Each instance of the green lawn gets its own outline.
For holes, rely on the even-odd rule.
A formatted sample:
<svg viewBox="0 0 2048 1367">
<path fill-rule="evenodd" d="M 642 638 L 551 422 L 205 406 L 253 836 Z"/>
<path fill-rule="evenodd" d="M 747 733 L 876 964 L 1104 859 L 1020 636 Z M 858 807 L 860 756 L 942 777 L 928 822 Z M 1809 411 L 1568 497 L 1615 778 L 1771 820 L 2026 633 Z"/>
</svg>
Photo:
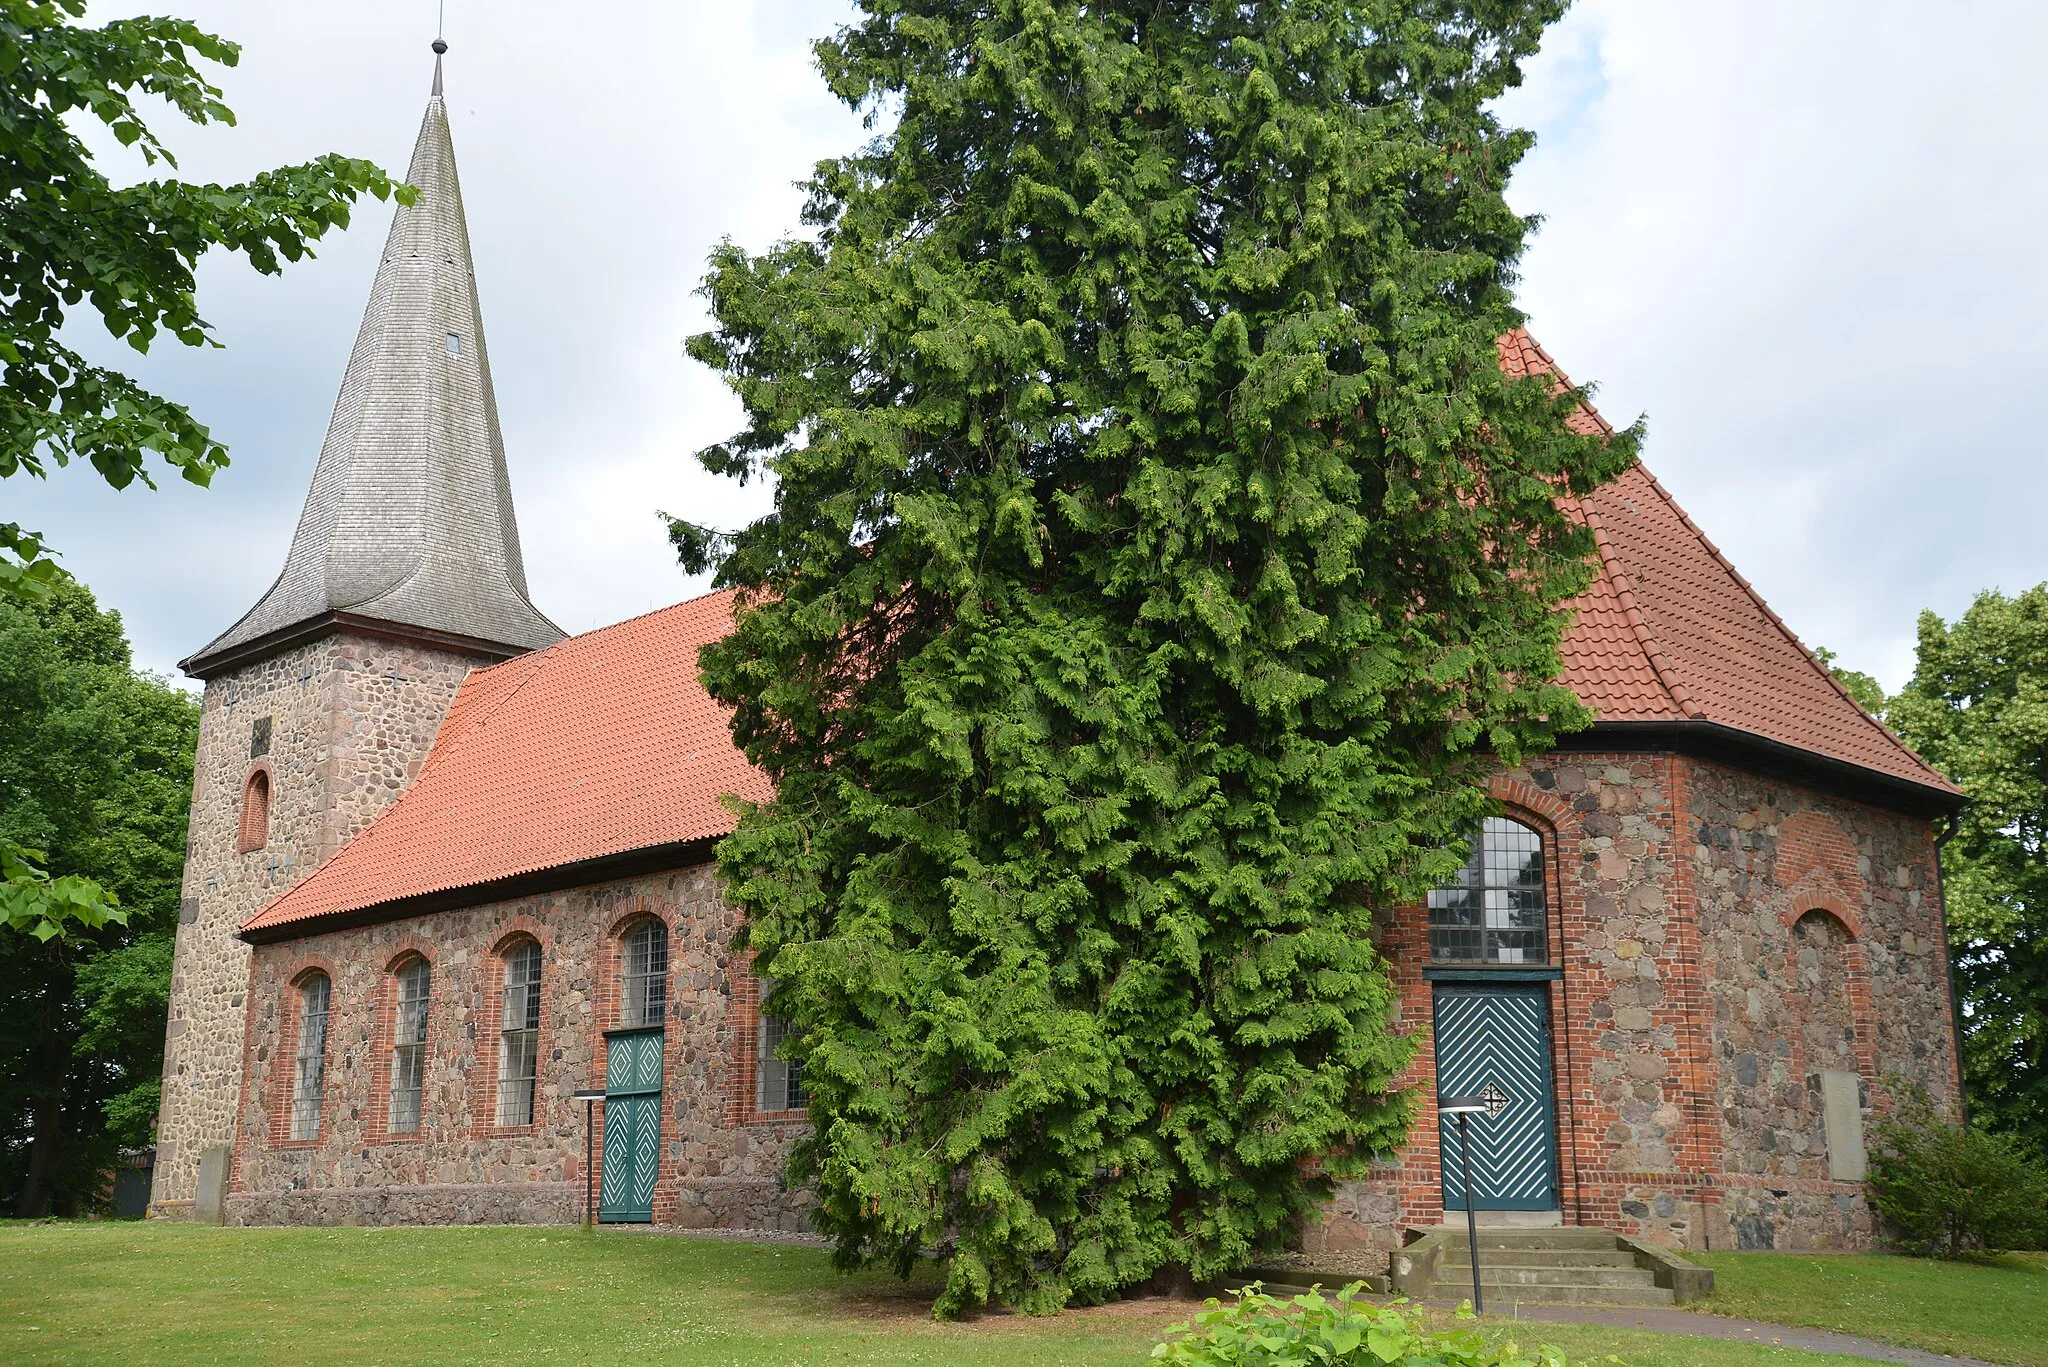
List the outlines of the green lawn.
<svg viewBox="0 0 2048 1367">
<path fill-rule="evenodd" d="M 1850 1332 L 1895 1343 L 2021 1367 L 2048 1367 L 2048 1254 L 2025 1254 L 1953 1263 L 1880 1254 L 1733 1254 L 1688 1255 L 1716 1269 L 1717 1293 L 1701 1308 L 1720 1314 Z"/>
<path fill-rule="evenodd" d="M 1038 1321 L 1000 1314 L 960 1326 L 929 1321 L 930 1281 L 905 1286 L 885 1277 L 838 1278 L 817 1250 L 628 1233 L 526 1229 L 258 1230 L 110 1223 L 0 1226 L 0 1363 L 228 1364 L 485 1363 L 502 1364 L 640 1361 L 696 1367 L 782 1367 L 799 1364 L 944 1364 L 948 1367 L 1142 1367 L 1150 1345 L 1191 1307 L 1147 1299 Z M 1857 1360 L 1577 1325 L 1503 1326 L 1526 1342 L 1553 1342 L 1579 1358 L 1618 1354 L 1635 1367 L 1846 1367 Z"/>
</svg>

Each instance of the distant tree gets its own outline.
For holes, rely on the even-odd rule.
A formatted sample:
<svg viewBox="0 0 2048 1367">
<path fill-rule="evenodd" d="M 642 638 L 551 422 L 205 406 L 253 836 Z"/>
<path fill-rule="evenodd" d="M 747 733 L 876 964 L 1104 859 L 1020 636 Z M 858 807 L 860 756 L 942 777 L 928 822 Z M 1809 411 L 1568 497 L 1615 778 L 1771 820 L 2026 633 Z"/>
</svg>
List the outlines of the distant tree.
<svg viewBox="0 0 2048 1367">
<path fill-rule="evenodd" d="M 1975 1121 L 2017 1137 L 2048 1158 L 2048 584 L 2010 597 L 1988 590 L 1952 625 L 1931 612 L 1920 615 L 1916 675 L 1888 707 L 1887 718 L 1906 740 L 1968 792 L 1971 799 L 1942 855 L 1951 946 L 1961 987 L 1966 1082 Z"/>
<path fill-rule="evenodd" d="M 1881 684 L 1871 675 L 1836 664 L 1836 653 L 1823 647 L 1816 649 L 1815 654 L 1836 680 L 1864 710 L 1880 720 L 1884 718 L 1888 701 Z"/>
<path fill-rule="evenodd" d="M 238 253 L 259 271 L 275 274 L 333 227 L 344 227 L 359 194 L 412 196 L 369 162 L 332 154 L 227 186 L 152 179 L 117 189 L 97 165 L 74 124 L 95 119 L 150 166 L 177 164 L 146 123 L 133 95 L 156 96 L 194 124 L 235 120 L 194 60 L 235 66 L 240 48 L 183 20 L 158 17 L 121 18 L 94 29 L 69 22 L 85 14 L 85 0 L 0 0 L 0 364 L 0 479 L 25 473 L 38 478 L 81 458 L 115 489 L 139 480 L 153 487 L 148 455 L 202 486 L 228 462 L 227 451 L 185 407 L 149 392 L 125 374 L 90 362 L 63 340 L 68 310 L 88 301 L 108 332 L 144 353 L 161 333 L 189 346 L 217 345 L 197 309 L 194 274 L 199 258 L 215 246 Z M 0 840 L 0 925 L 48 938 L 75 924 L 88 929 L 122 921 L 122 909 L 89 879 L 49 876 L 36 847 Z M 0 519 L 0 600 L 45 595 L 57 578 L 52 553 L 40 534 Z"/>
<path fill-rule="evenodd" d="M 53 875 L 88 877 L 117 895 L 128 913 L 125 924 L 75 927 L 63 937 L 0 936 L 0 1209 L 19 1216 L 79 1210 L 94 1201 L 100 1178 L 120 1145 L 146 1142 L 154 1119 L 199 709 L 193 698 L 161 679 L 133 672 L 119 616 L 100 611 L 90 592 L 60 573 L 38 601 L 0 600 L 0 837 L 45 851 Z"/>
<path fill-rule="evenodd" d="M 704 652 L 706 678 L 777 797 L 745 814 L 719 855 L 809 1094 L 813 1126 L 792 1160 L 842 1263 L 907 1267 L 929 1249 L 946 1265 L 942 1316 L 998 1300 L 1037 1312 L 1104 1298 L 1167 1267 L 1220 1275 L 1287 1237 L 1339 1179 L 1403 1142 L 1409 1106 L 1394 1086 L 1411 1048 L 1389 1025 L 1395 994 L 1369 936 L 1373 916 L 1456 870 L 1465 833 L 1489 808 L 1485 775 L 1588 719 L 1559 678 L 1562 602 L 1588 584 L 1590 540 L 1558 507 L 1627 466 L 1637 436 L 1581 437 L 1565 421 L 1581 394 L 1503 375 L 1496 339 L 1521 322 L 1509 290 L 1529 226 L 1502 197 L 1530 135 L 1497 125 L 1488 103 L 1513 84 L 1563 0 L 1266 0 L 1161 4 L 1153 0 L 863 0 L 858 18 L 815 50 L 833 92 L 894 128 L 809 183 L 811 239 L 715 253 L 707 288 L 717 325 L 690 345 L 745 402 L 748 427 L 701 457 L 712 471 L 775 481 L 774 514 L 733 536 L 675 523 L 681 558 L 745 589 L 734 634 Z"/>
</svg>

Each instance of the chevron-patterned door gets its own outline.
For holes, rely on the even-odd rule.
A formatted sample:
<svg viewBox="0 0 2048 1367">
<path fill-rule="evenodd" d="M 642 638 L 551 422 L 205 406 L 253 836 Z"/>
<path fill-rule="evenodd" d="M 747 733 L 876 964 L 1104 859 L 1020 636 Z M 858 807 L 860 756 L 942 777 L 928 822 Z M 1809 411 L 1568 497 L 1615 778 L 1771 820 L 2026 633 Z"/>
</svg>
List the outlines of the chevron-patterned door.
<svg viewBox="0 0 2048 1367">
<path fill-rule="evenodd" d="M 1547 984 L 1464 986 L 1437 984 L 1434 1005 L 1438 1095 L 1482 1097 L 1488 1100 L 1488 1112 L 1470 1116 L 1474 1206 L 1483 1211 L 1544 1211 L 1558 1209 L 1557 1158 Z M 1439 1119 L 1444 1206 L 1447 1213 L 1463 1209 L 1465 1199 L 1459 1129 L 1454 1117 Z"/>
<path fill-rule="evenodd" d="M 659 1028 L 607 1033 L 608 1049 L 599 1217 L 603 1222 L 646 1222 L 652 1220 L 652 1204 L 659 1166 L 659 1141 L 664 1031 Z"/>
</svg>

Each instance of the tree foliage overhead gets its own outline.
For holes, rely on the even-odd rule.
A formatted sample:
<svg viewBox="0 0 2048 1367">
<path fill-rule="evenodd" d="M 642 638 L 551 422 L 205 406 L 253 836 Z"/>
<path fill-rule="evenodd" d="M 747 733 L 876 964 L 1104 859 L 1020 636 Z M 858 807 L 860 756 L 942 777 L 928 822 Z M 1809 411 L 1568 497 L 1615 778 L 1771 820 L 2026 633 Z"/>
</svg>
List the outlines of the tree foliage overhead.
<svg viewBox="0 0 2048 1367">
<path fill-rule="evenodd" d="M 678 552 L 744 590 L 735 633 L 703 654 L 707 681 L 778 796 L 745 814 L 720 857 L 809 1091 L 814 1129 L 793 1160 L 844 1263 L 905 1267 L 931 1249 L 948 1267 L 941 1315 L 1000 1299 L 1036 1312 L 1111 1295 L 1167 1266 L 1218 1274 L 1289 1235 L 1331 1183 L 1403 1140 L 1408 1108 L 1393 1087 L 1411 1047 L 1389 1025 L 1395 996 L 1369 938 L 1373 913 L 1453 871 L 1485 802 L 1486 752 L 1511 760 L 1586 718 L 1559 676 L 1560 602 L 1588 583 L 1590 542 L 1556 502 L 1614 475 L 1633 455 L 1636 431 L 1597 441 L 1566 428 L 1577 394 L 1503 376 L 1496 339 L 1520 322 L 1509 291 L 1528 228 L 1501 193 L 1530 138 L 1489 116 L 1563 0 L 1094 0 L 864 0 L 859 18 L 815 50 L 833 92 L 895 128 L 815 173 L 805 216 L 816 236 L 755 255 L 723 246 L 706 283 L 717 327 L 690 343 L 745 402 L 746 430 L 700 457 L 714 472 L 776 481 L 773 515 L 731 536 L 676 522 Z"/>
<path fill-rule="evenodd" d="M 88 303 L 107 331 L 142 353 L 162 334 L 189 346 L 216 345 L 196 302 L 195 266 L 209 248 L 225 247 L 269 275 L 303 257 L 330 228 L 345 226 L 359 194 L 411 196 L 370 162 L 332 154 L 226 186 L 157 178 L 118 188 L 98 165 L 74 125 L 92 119 L 139 153 L 145 169 L 177 162 L 146 122 L 136 96 L 157 97 L 193 124 L 235 121 L 199 63 L 235 66 L 240 47 L 181 19 L 126 17 L 92 29 L 69 22 L 85 14 L 85 0 L 0 0 L 0 479 L 85 461 L 113 488 L 153 483 L 149 455 L 202 486 L 229 461 L 226 450 L 184 406 L 150 392 L 120 371 L 92 363 L 64 340 L 68 311 Z M 89 929 L 120 923 L 127 913 L 90 879 L 50 876 L 38 848 L 0 841 L 0 923 L 47 939 L 74 924 Z M 0 512 L 0 600 L 45 597 L 59 577 L 43 535 L 21 527 Z"/>
<path fill-rule="evenodd" d="M 1886 718 L 1909 743 L 1970 794 L 1942 856 L 1951 949 L 1962 992 L 1965 1078 L 1974 1120 L 2013 1135 L 2048 1159 L 2048 584 L 2009 597 L 1985 591 L 1953 625 L 1928 611 L 1920 616 L 1915 677 L 1887 707 Z"/>
<path fill-rule="evenodd" d="M 0 934 L 0 1211 L 20 1215 L 78 1211 L 94 1204 L 117 1146 L 146 1142 L 156 1115 L 163 1035 L 199 714 L 198 702 L 161 679 L 133 672 L 120 617 L 99 610 L 90 592 L 60 573 L 48 594 L 32 604 L 0 599 L 0 838 L 48 852 L 49 871 L 60 879 L 86 877 L 115 894 L 127 912 L 125 923 L 73 928 L 60 939 Z"/>
</svg>

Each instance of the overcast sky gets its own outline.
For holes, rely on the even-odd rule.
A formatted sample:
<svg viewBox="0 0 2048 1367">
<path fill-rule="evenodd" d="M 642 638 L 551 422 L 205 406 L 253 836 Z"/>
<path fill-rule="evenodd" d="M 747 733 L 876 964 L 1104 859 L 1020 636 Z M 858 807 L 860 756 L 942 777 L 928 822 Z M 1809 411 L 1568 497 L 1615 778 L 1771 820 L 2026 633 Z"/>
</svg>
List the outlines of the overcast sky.
<svg viewBox="0 0 2048 1367">
<path fill-rule="evenodd" d="M 1579 0 L 1506 110 L 1540 136 L 1511 196 L 1546 220 L 1525 265 L 1522 298 L 1537 336 L 1618 424 L 1648 414 L 1647 464 L 1801 636 L 1896 686 L 1910 673 L 1915 615 L 1928 606 L 1950 617 L 1986 586 L 2014 591 L 2048 579 L 2048 478 L 2040 426 L 2048 112 L 2034 79 L 2048 36 L 2048 4 L 2013 2 Z M 537 605 L 573 633 L 667 604 L 698 588 L 674 568 L 656 508 L 727 526 L 761 511 L 759 495 L 702 474 L 690 455 L 737 427 L 738 405 L 680 347 L 706 318 L 695 293 L 709 249 L 725 235 L 756 249 L 796 227 L 799 177 L 864 134 L 822 90 L 806 45 L 848 13 L 842 0 L 620 0 L 606 5 L 449 0 L 448 100 L 532 592 Z M 201 269 L 201 304 L 225 350 L 94 348 L 190 406 L 231 448 L 234 463 L 209 489 L 109 492 L 82 470 L 0 485 L 0 517 L 48 532 L 73 570 L 125 616 L 141 665 L 166 671 L 250 608 L 281 567 L 390 218 L 389 206 L 366 203 L 353 228 L 277 279 L 221 257 Z M 158 0 L 244 45 L 242 64 L 221 78 L 240 126 L 199 131 L 159 120 L 189 179 L 226 180 L 333 150 L 369 157 L 402 174 L 429 87 L 434 0 Z"/>
</svg>

